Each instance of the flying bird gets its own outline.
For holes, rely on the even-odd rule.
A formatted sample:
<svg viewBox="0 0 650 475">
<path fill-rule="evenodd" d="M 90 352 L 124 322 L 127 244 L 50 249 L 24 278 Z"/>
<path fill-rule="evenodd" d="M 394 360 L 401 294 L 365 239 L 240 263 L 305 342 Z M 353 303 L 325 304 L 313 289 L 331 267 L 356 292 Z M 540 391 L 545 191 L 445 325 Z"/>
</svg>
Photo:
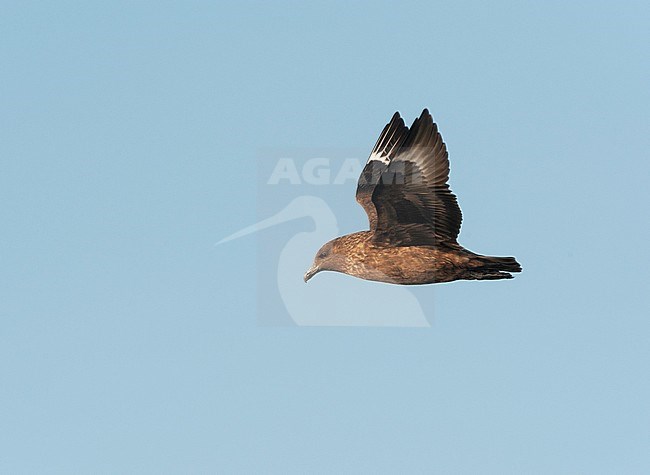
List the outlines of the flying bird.
<svg viewBox="0 0 650 475">
<path fill-rule="evenodd" d="M 368 280 L 407 285 L 449 282 L 459 280 L 491 280 L 512 278 L 512 272 L 521 272 L 521 267 L 514 257 L 497 257 L 480 255 L 463 248 L 457 241 L 462 219 L 462 214 L 455 195 L 451 191 L 448 184 L 449 172 L 448 151 L 428 109 L 424 109 L 409 129 L 397 111 L 384 128 L 371 153 L 358 181 L 356 199 L 366 212 L 369 222 L 369 229 L 339 237 L 324 244 L 316 254 L 313 264 L 304 276 L 305 283 L 320 271 L 335 271 Z"/>
</svg>

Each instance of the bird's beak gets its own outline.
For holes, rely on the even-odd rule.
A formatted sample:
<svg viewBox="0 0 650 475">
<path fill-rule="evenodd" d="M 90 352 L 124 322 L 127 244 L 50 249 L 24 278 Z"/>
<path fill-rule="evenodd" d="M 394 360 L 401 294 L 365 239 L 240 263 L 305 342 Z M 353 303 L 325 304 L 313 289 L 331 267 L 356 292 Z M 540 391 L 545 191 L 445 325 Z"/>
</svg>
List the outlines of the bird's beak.
<svg viewBox="0 0 650 475">
<path fill-rule="evenodd" d="M 320 271 L 320 269 L 316 266 L 314 265 L 313 264 L 305 274 L 304 277 L 304 281 L 306 282 L 311 279 L 314 275 Z"/>
</svg>

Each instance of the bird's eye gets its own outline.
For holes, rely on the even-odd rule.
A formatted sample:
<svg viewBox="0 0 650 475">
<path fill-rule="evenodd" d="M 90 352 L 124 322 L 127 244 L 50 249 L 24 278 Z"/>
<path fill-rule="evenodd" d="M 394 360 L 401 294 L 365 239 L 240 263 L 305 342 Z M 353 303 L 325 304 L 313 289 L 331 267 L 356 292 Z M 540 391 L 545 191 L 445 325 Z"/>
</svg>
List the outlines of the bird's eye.
<svg viewBox="0 0 650 475">
<path fill-rule="evenodd" d="M 321 252 L 320 252 L 318 256 L 321 259 L 325 258 L 327 256 L 327 252 L 325 251 Z"/>
</svg>

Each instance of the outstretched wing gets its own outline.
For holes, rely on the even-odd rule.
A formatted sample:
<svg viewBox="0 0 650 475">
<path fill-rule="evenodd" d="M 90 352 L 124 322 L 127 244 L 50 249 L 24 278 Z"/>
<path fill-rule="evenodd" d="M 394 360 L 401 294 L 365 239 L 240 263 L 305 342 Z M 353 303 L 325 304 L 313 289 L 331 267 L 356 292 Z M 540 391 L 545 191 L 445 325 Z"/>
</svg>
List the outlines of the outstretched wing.
<svg viewBox="0 0 650 475">
<path fill-rule="evenodd" d="M 455 243 L 461 226 L 462 214 L 456 198 L 448 187 L 449 167 L 448 154 L 441 136 L 429 112 L 426 108 L 409 129 L 396 112 L 380 136 L 359 179 L 356 198 L 366 211 L 374 240 L 395 246 L 434 245 L 441 243 Z"/>
</svg>

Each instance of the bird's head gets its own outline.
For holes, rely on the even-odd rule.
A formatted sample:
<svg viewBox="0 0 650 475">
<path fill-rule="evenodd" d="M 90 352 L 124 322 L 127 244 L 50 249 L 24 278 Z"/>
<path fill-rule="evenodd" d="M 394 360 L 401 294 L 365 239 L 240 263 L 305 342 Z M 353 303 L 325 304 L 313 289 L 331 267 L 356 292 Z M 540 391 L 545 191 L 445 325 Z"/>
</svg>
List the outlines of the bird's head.
<svg viewBox="0 0 650 475">
<path fill-rule="evenodd" d="M 337 240 L 332 240 L 322 246 L 317 253 L 315 257 L 312 265 L 307 271 L 304 276 L 304 281 L 306 282 L 319 272 L 325 270 L 335 271 L 339 269 L 342 263 L 342 255 L 337 250 Z"/>
</svg>

